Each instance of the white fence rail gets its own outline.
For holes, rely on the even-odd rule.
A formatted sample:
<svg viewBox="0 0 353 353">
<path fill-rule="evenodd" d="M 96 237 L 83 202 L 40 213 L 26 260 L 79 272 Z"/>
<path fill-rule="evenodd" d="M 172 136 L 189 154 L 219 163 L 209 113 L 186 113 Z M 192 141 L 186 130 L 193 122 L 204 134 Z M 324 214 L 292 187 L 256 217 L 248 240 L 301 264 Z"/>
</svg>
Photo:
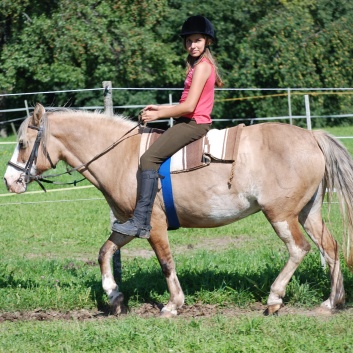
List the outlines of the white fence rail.
<svg viewBox="0 0 353 353">
<path fill-rule="evenodd" d="M 308 116 L 298 115 L 293 115 L 292 99 L 294 95 L 300 94 L 306 96 L 317 94 L 353 94 L 353 88 L 219 88 L 215 91 L 252 92 L 280 92 L 273 95 L 244 97 L 238 98 L 224 99 L 228 101 L 235 100 L 233 101 L 259 98 L 282 97 L 287 97 L 288 107 L 288 115 L 268 117 L 259 117 L 249 118 L 250 122 L 260 121 L 283 120 L 288 120 L 292 124 L 294 119 L 304 119 Z M 67 93 L 74 93 L 96 91 L 101 92 L 103 96 L 108 87 L 84 89 L 76 89 L 52 91 L 44 91 L 20 93 L 0 94 L 0 97 L 11 97 L 15 96 L 24 98 L 24 106 L 10 109 L 0 109 L 0 113 L 24 113 L 27 115 L 35 108 L 27 106 L 27 98 L 39 95 L 43 95 Z M 183 88 L 145 88 L 111 87 L 110 85 L 109 90 L 113 91 L 165 91 L 170 92 L 181 91 Z M 353 117 L 353 114 L 347 113 L 346 114 L 326 115 L 311 115 L 310 118 L 348 118 Z M 152 102 L 143 102 L 143 104 L 129 105 L 113 105 L 113 109 L 132 109 L 141 108 Z M 73 107 L 71 108 L 90 110 L 105 110 L 104 104 L 95 106 Z M 218 121 L 230 121 L 235 122 L 244 120 L 245 119 L 229 118 L 215 119 Z M 169 100 L 166 104 L 173 104 L 173 93 L 169 93 Z M 5 121 L 7 122 L 15 122 L 23 119 L 23 117 L 14 119 Z M 307 104 L 303 100 L 303 106 Z M 223 99 L 216 100 L 216 103 Z"/>
</svg>

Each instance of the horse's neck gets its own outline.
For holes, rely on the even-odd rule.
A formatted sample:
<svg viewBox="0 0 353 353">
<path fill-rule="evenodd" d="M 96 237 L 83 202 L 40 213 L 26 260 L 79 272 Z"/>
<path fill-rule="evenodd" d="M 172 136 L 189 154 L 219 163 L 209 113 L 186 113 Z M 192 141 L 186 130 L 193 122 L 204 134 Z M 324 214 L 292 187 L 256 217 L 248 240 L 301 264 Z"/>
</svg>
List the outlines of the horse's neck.
<svg viewBox="0 0 353 353">
<path fill-rule="evenodd" d="M 132 137 L 123 136 L 134 126 L 118 119 L 115 121 L 108 119 L 77 117 L 73 114 L 72 116 L 60 115 L 51 119 L 50 126 L 51 134 L 59 141 L 62 159 L 72 167 L 76 167 L 81 164 L 85 163 L 89 163 L 85 176 L 94 184 L 107 184 L 111 174 L 117 178 L 122 170 L 137 170 L 139 144 L 140 138 L 137 128 L 127 135 Z M 110 151 L 104 152 L 116 143 L 122 137 L 122 142 L 116 144 Z M 89 162 L 100 154 L 103 154 L 92 163 Z"/>
<path fill-rule="evenodd" d="M 50 131 L 54 138 L 58 139 L 62 145 L 67 148 L 75 150 L 79 154 L 84 156 L 88 154 L 90 155 L 94 152 L 98 153 L 103 151 L 107 147 L 126 133 L 131 127 L 123 121 L 106 119 L 94 118 L 73 114 L 72 115 L 66 114 L 54 116 L 50 119 Z"/>
</svg>

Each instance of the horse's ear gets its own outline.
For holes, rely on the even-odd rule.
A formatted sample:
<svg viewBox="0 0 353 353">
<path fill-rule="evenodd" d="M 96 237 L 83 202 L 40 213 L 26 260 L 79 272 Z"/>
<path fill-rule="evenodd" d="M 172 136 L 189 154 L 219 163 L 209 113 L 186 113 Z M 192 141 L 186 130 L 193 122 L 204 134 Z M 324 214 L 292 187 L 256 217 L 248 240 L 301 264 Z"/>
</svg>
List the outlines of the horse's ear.
<svg viewBox="0 0 353 353">
<path fill-rule="evenodd" d="M 33 125 L 35 126 L 39 126 L 42 118 L 45 113 L 45 108 L 39 103 L 37 103 L 34 109 L 33 115 L 32 120 L 33 118 Z"/>
</svg>

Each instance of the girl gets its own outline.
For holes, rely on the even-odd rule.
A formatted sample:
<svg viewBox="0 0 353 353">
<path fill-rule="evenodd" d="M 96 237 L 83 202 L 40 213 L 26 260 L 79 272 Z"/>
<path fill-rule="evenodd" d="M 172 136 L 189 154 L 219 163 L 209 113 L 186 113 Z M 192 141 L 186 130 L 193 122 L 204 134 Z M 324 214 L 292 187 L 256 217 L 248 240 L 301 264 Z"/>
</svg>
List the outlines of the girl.
<svg viewBox="0 0 353 353">
<path fill-rule="evenodd" d="M 176 121 L 174 125 L 161 135 L 145 153 L 140 158 L 141 181 L 139 197 L 132 218 L 122 224 L 114 222 L 111 230 L 122 234 L 149 239 L 151 229 L 150 222 L 153 205 L 158 186 L 159 168 L 162 163 L 180 149 L 191 142 L 203 137 L 209 131 L 211 124 L 211 114 L 214 102 L 214 86 L 222 87 L 223 83 L 218 73 L 216 63 L 208 47 L 215 41 L 215 33 L 212 23 L 206 18 L 202 16 L 192 16 L 185 21 L 180 34 L 183 39 L 184 47 L 188 53 L 187 62 L 187 75 L 184 85 L 184 89 L 179 104 L 170 106 L 162 105 L 149 105 L 144 108 L 142 114 L 143 123 L 165 118 L 175 117 Z"/>
</svg>

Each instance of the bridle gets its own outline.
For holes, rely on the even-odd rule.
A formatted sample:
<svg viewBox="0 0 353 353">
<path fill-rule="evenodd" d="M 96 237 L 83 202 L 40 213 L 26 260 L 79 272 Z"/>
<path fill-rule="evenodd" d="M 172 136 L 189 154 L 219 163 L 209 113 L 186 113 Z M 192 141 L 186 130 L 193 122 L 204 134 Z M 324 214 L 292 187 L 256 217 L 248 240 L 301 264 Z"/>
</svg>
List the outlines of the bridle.
<svg viewBox="0 0 353 353">
<path fill-rule="evenodd" d="M 43 131 L 43 125 L 37 127 L 32 125 L 28 125 L 28 128 L 38 131 L 33 147 L 28 160 L 25 166 L 23 167 L 9 160 L 7 164 L 23 172 L 24 176 L 24 182 L 27 184 L 33 180 L 37 181 L 37 182 L 44 191 L 46 191 L 44 187 L 40 182 L 37 176 L 31 174 L 31 170 L 33 165 L 37 160 L 39 147 L 42 139 Z M 57 167 L 53 163 L 48 152 L 45 151 L 46 156 L 53 170 Z M 21 181 L 21 177 L 19 180 Z"/>
<path fill-rule="evenodd" d="M 25 166 L 23 167 L 15 163 L 10 160 L 7 164 L 23 172 L 24 176 L 24 182 L 27 184 L 33 181 L 37 182 L 44 192 L 47 192 L 42 182 L 60 185 L 72 185 L 76 186 L 77 183 L 87 179 L 85 178 L 71 182 L 56 182 L 47 179 L 67 174 L 71 174 L 73 172 L 86 167 L 91 163 L 99 158 L 112 149 L 121 142 L 123 141 L 123 138 L 136 128 L 142 125 L 139 119 L 138 124 L 129 130 L 110 146 L 87 162 L 82 164 L 75 168 L 69 169 L 65 172 L 51 175 L 35 175 L 31 174 L 31 170 L 33 165 L 37 160 L 39 148 L 42 139 L 44 128 L 43 123 L 39 127 L 31 125 L 28 125 L 28 128 L 38 131 L 33 147 L 28 160 Z M 57 167 L 53 163 L 47 150 L 44 149 L 46 157 L 51 165 L 51 169 L 55 169 Z M 23 181 L 20 177 L 17 181 Z"/>
</svg>

